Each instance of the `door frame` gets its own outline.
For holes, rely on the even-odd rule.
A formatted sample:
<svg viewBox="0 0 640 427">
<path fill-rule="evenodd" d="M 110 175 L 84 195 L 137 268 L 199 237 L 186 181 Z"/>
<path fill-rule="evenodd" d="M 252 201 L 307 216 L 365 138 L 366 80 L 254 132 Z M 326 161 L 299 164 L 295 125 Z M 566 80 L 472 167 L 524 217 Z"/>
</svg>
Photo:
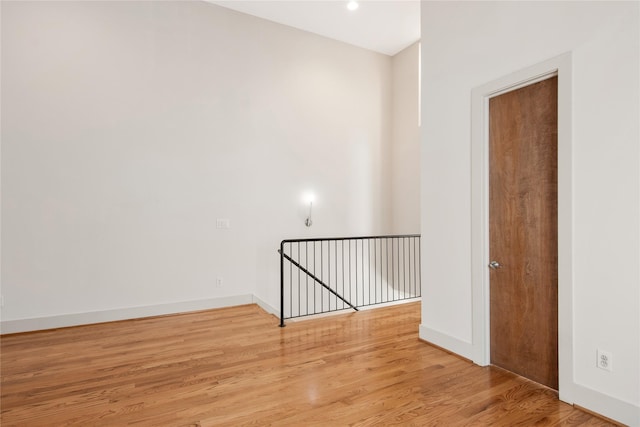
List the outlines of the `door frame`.
<svg viewBox="0 0 640 427">
<path fill-rule="evenodd" d="M 483 366 L 490 364 L 490 323 L 489 270 L 487 266 L 489 262 L 489 130 L 488 123 L 490 98 L 558 75 L 558 259 L 558 351 L 559 399 L 572 404 L 573 364 L 573 313 L 572 304 L 573 298 L 572 211 L 572 58 L 570 52 L 494 80 L 472 90 L 471 101 L 471 266 L 472 304 L 472 347 L 474 363 Z"/>
</svg>

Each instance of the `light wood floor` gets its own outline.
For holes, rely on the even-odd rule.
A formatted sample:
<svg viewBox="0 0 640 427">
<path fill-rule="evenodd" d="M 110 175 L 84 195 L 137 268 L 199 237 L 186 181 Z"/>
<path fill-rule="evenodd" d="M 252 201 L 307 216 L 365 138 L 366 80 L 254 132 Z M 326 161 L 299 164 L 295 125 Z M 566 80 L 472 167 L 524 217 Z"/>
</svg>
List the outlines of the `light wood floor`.
<svg viewBox="0 0 640 427">
<path fill-rule="evenodd" d="M 6 336 L 1 338 L 1 426 L 56 426 L 72 424 L 86 426 L 237 426 L 241 425 L 332 426 L 360 425 L 445 426 L 585 425 L 602 426 L 611 424 L 558 401 L 554 392 L 499 369 L 479 367 L 418 340 L 419 303 L 415 303 L 287 324 L 287 328 L 277 328 L 277 320 L 254 305 L 195 313 Z"/>
</svg>

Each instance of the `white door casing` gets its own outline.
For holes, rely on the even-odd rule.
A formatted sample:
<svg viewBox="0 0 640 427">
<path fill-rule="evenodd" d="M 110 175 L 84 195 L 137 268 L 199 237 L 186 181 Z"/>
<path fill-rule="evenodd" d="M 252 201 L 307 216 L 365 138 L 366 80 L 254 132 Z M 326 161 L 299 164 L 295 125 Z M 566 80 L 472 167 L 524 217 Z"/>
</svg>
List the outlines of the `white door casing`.
<svg viewBox="0 0 640 427">
<path fill-rule="evenodd" d="M 502 77 L 472 90 L 471 109 L 471 233 L 472 329 L 473 362 L 482 366 L 490 364 L 489 304 L 489 212 L 488 148 L 489 144 L 488 125 L 488 102 L 490 98 L 548 78 L 558 74 L 558 344 L 559 398 L 568 403 L 572 403 L 573 361 L 572 288 L 573 284 L 572 253 L 572 64 L 571 53 L 567 53 Z"/>
</svg>

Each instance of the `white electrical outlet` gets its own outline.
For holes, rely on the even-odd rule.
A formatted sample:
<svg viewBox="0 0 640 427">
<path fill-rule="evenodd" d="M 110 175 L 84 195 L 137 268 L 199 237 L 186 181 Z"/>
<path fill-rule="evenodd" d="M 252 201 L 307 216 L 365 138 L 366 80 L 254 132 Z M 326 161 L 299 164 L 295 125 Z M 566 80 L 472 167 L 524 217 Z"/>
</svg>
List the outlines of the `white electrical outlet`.
<svg viewBox="0 0 640 427">
<path fill-rule="evenodd" d="M 216 280 L 216 286 L 217 288 L 221 288 L 223 285 L 223 279 L 219 277 Z"/>
<path fill-rule="evenodd" d="M 221 229 L 230 229 L 230 220 L 227 218 L 217 218 L 216 221 L 216 228 Z"/>
<path fill-rule="evenodd" d="M 613 358 L 610 352 L 599 349 L 597 349 L 597 367 L 607 371 L 612 372 L 613 366 Z"/>
</svg>

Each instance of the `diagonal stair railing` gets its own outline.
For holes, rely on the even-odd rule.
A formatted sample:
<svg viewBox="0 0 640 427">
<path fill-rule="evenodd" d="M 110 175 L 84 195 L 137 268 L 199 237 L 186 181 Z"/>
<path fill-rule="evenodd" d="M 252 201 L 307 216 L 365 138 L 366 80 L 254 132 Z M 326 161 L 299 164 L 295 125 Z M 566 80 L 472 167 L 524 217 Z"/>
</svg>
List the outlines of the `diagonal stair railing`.
<svg viewBox="0 0 640 427">
<path fill-rule="evenodd" d="M 291 262 L 294 266 L 298 267 L 301 271 L 313 279 L 320 285 L 343 302 L 356 311 L 358 311 L 358 308 L 354 306 L 337 293 L 322 281 L 302 266 L 290 257 L 288 255 L 284 254 L 280 251 L 279 252 L 284 258 Z"/>
<path fill-rule="evenodd" d="M 360 307 L 418 298 L 421 296 L 420 277 L 420 234 L 405 235 L 301 239 L 288 239 L 281 242 L 279 251 L 281 288 L 280 299 L 280 326 L 285 326 L 285 319 L 295 318 L 348 309 L 357 311 Z"/>
</svg>

